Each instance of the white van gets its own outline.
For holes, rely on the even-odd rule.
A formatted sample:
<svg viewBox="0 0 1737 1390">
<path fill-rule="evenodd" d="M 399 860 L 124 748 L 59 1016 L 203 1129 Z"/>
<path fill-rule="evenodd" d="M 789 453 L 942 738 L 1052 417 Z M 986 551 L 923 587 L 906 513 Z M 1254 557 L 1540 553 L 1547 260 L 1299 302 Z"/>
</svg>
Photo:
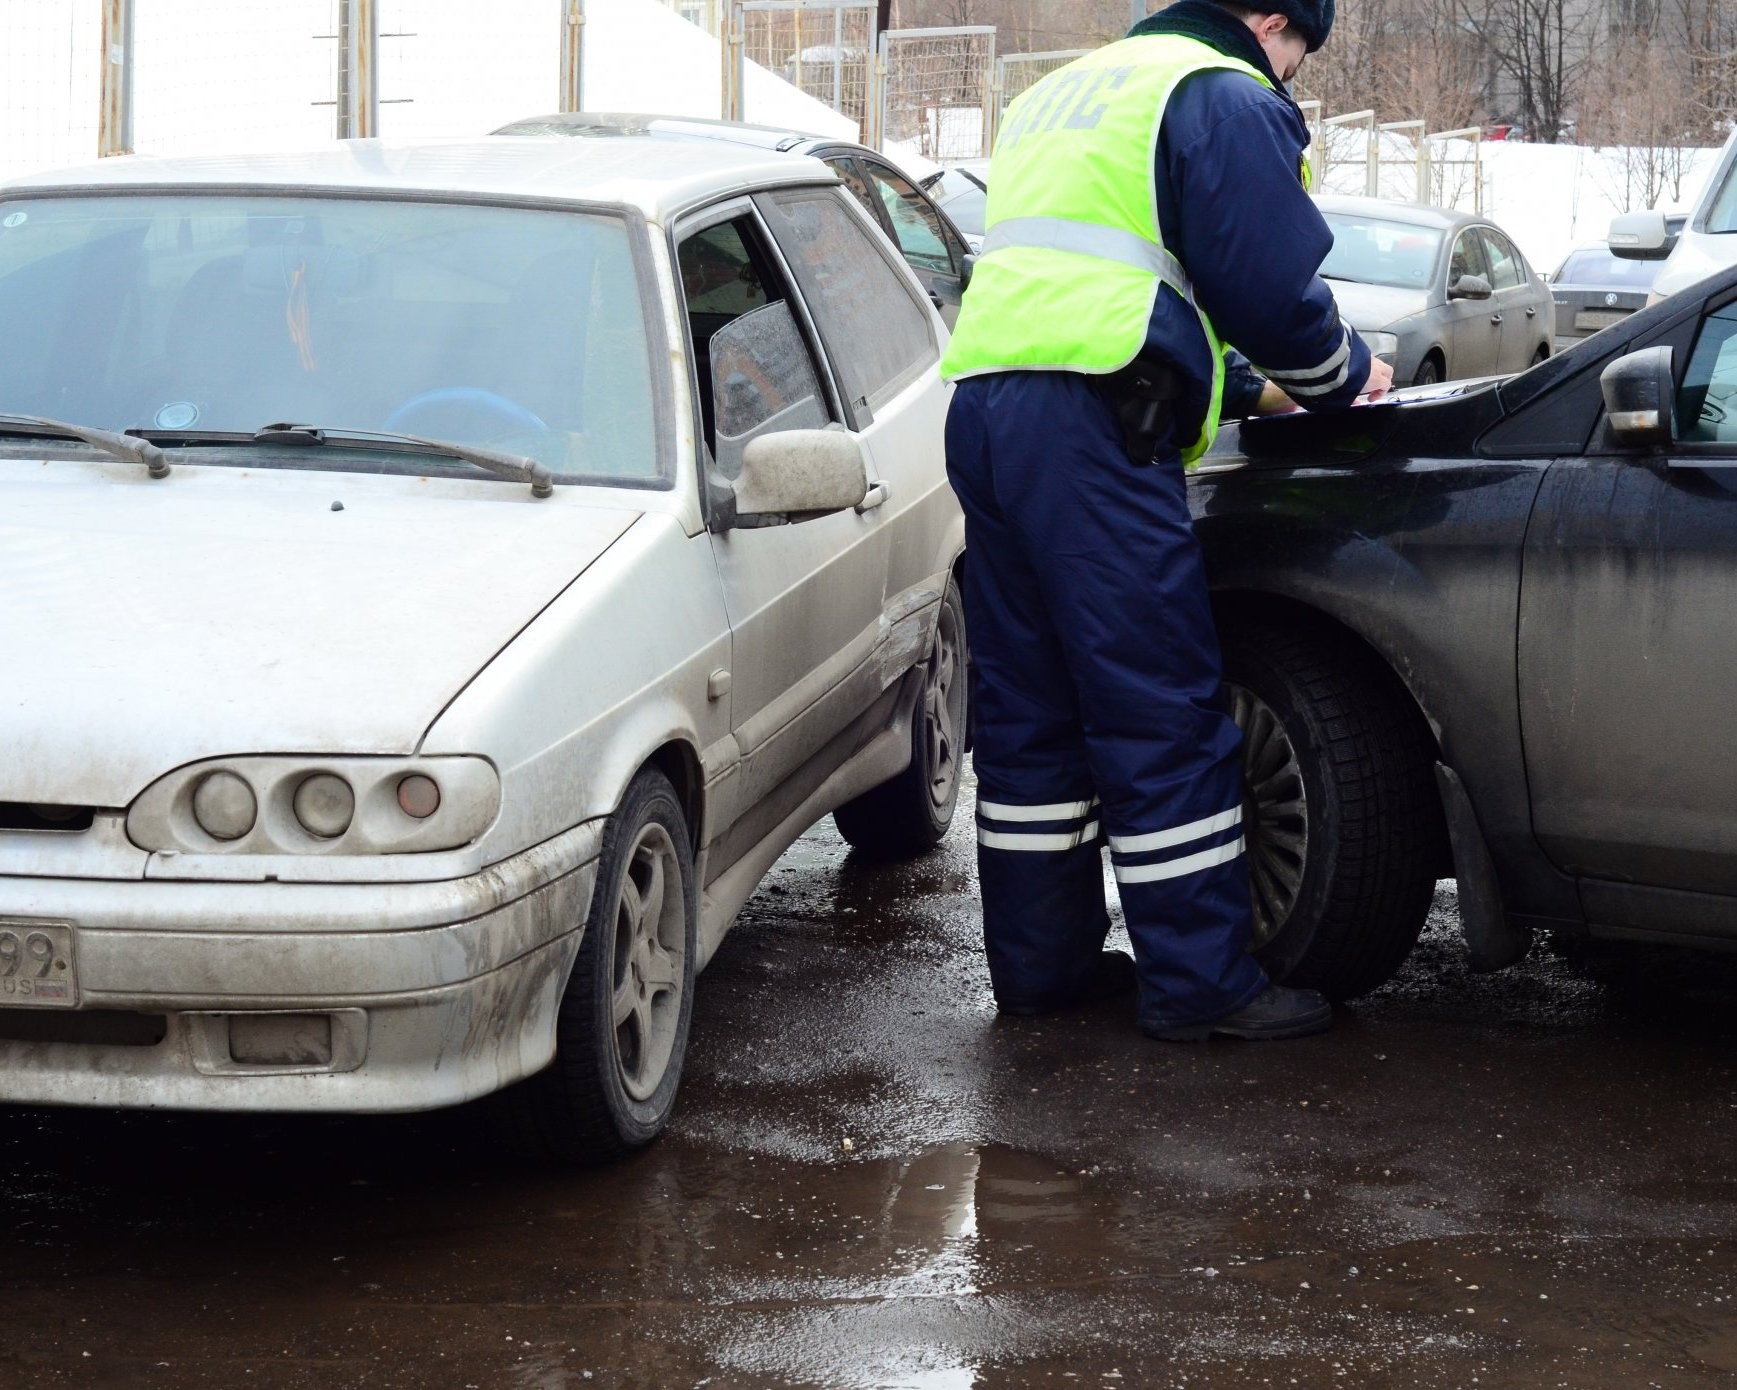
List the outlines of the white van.
<svg viewBox="0 0 1737 1390">
<path fill-rule="evenodd" d="M 1649 304 L 1737 263 L 1737 130 L 1725 145 L 1715 169 L 1685 226 L 1678 233 L 1668 226 L 1665 212 L 1653 210 L 1623 214 L 1611 220 L 1608 242 L 1612 254 L 1626 259 L 1667 260 L 1654 281 Z"/>
</svg>

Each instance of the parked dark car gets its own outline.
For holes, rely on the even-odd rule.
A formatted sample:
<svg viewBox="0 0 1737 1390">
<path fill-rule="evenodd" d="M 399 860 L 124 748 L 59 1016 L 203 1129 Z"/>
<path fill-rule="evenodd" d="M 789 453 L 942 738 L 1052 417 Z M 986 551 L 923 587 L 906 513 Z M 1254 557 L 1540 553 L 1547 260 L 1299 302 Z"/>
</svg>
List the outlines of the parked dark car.
<svg viewBox="0 0 1737 1390">
<path fill-rule="evenodd" d="M 1616 257 L 1605 243 L 1594 243 L 1572 250 L 1550 279 L 1550 292 L 1555 304 L 1555 347 L 1560 352 L 1592 333 L 1610 327 L 1645 306 L 1661 263 Z"/>
<path fill-rule="evenodd" d="M 967 274 L 966 259 L 972 248 L 946 214 L 907 176 L 875 151 L 852 142 L 780 128 L 698 118 L 587 112 L 545 115 L 515 121 L 492 132 L 497 135 L 567 135 L 576 136 L 645 135 L 680 140 L 703 140 L 812 156 L 831 167 L 881 229 L 893 241 L 926 289 L 950 329 L 956 320 Z"/>
<path fill-rule="evenodd" d="M 1229 695 L 1246 736 L 1249 836 L 1261 958 L 1276 975 L 1348 998 L 1381 985 L 1412 949 L 1438 878 L 1454 876 L 1472 964 L 1492 970 L 1524 956 L 1533 934 L 1737 946 L 1737 721 L 1729 716 L 1737 652 L 1737 272 L 1735 267 L 1638 313 L 1527 372 L 1498 382 L 1469 383 L 1340 414 L 1252 419 L 1193 477 L 1190 496 L 1223 634 Z"/>
</svg>

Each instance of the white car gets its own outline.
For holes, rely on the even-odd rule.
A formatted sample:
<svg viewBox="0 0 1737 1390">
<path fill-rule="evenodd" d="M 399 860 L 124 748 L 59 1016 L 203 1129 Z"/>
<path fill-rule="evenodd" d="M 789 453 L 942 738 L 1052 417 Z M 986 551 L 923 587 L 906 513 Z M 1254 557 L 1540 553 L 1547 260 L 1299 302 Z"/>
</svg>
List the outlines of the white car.
<svg viewBox="0 0 1737 1390">
<path fill-rule="evenodd" d="M 1612 254 L 1623 259 L 1664 261 L 1652 285 L 1647 303 L 1654 303 L 1737 263 L 1737 131 L 1733 131 L 1691 213 L 1685 218 L 1651 210 L 1622 214 L 1611 220 L 1607 243 Z"/>
<path fill-rule="evenodd" d="M 512 1084 L 550 1153 L 579 1160 L 618 1154 L 652 1138 L 670 1115 L 687 1039 L 694 980 L 761 877 L 798 834 L 831 811 L 853 844 L 887 855 L 933 846 L 953 814 L 965 731 L 960 512 L 943 474 L 939 323 L 919 283 L 825 165 L 804 156 L 624 137 L 336 144 L 307 156 L 112 161 L 0 187 L 0 748 L 0 1101 L 217 1110 L 390 1111 L 452 1105 Z"/>
</svg>

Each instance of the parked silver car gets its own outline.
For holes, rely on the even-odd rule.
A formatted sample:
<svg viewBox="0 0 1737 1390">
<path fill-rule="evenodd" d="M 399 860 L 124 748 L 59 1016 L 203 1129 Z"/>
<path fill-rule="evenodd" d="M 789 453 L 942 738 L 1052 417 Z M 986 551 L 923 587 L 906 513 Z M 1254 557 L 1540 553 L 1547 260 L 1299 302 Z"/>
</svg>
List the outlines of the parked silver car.
<svg viewBox="0 0 1737 1390">
<path fill-rule="evenodd" d="M 625 138 L 335 145 L 304 156 L 109 162 L 0 188 L 0 645 L 7 671 L 0 726 L 0 1101 L 220 1110 L 401 1111 L 456 1103 L 517 1082 L 522 1112 L 555 1155 L 594 1159 L 649 1141 L 669 1116 L 686 1046 L 694 981 L 760 878 L 797 835 L 831 811 L 852 843 L 889 855 L 932 846 L 950 822 L 963 750 L 965 637 L 956 585 L 964 523 L 944 477 L 938 320 L 918 283 L 824 164 L 792 154 Z"/>
<path fill-rule="evenodd" d="M 1593 333 L 1616 324 L 1646 305 L 1661 262 L 1618 258 L 1604 243 L 1593 243 L 1572 250 L 1549 280 L 1555 310 L 1555 350 L 1564 351 Z"/>
<path fill-rule="evenodd" d="M 1427 384 L 1444 380 L 1517 372 L 1551 355 L 1555 314 L 1549 289 L 1506 234 L 1484 219 L 1445 209 L 1358 197 L 1320 196 L 1316 200 L 1333 234 L 1334 244 L 1322 268 L 1346 320 L 1363 335 L 1376 355 L 1392 364 L 1396 383 Z"/>
</svg>

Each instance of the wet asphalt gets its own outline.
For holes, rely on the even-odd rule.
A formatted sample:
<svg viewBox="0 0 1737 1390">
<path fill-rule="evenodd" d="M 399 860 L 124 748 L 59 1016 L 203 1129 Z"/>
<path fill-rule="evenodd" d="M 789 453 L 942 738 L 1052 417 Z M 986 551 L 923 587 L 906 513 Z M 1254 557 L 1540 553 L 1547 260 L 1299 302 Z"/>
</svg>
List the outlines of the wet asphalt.
<svg viewBox="0 0 1737 1390">
<path fill-rule="evenodd" d="M 488 1104 L 427 1116 L 333 1120 L 0 1110 L 0 1386 L 396 1387 L 826 1387 L 847 1390 L 988 1390 L 992 1387 L 1700 1387 L 1737 1380 L 1737 960 L 1686 956 L 1617 959 L 1595 979 L 1546 948 L 1509 973 L 1472 977 L 1461 964 L 1451 884 L 1443 884 L 1426 936 L 1399 978 L 1341 1012 L 1330 1035 L 1282 1044 L 1163 1045 L 1138 1036 L 1127 1004 L 1041 1021 L 997 1018 L 981 960 L 968 814 L 934 856 L 896 869 L 859 864 L 825 823 L 776 867 L 699 983 L 686 1080 L 672 1130 L 646 1153 L 609 1171 L 552 1173 L 514 1158 Z"/>
</svg>

